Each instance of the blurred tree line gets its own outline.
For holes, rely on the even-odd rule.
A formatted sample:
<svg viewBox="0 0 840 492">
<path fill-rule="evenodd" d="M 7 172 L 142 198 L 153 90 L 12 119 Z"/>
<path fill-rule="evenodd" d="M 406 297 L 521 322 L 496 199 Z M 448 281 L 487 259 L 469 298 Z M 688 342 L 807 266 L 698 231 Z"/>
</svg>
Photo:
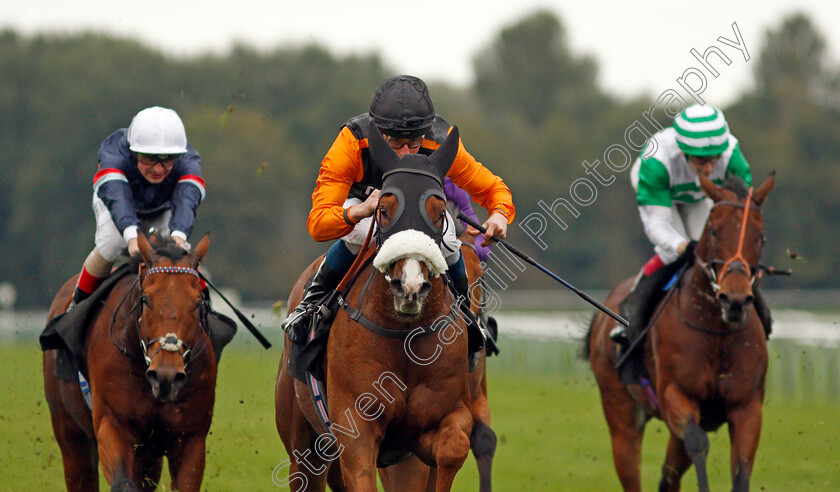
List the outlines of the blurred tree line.
<svg viewBox="0 0 840 492">
<path fill-rule="evenodd" d="M 338 57 L 316 44 L 263 53 L 239 44 L 228 55 L 175 60 L 134 42 L 94 34 L 22 36 L 11 30 L 0 32 L 0 249 L 3 261 L 0 279 L 17 285 L 19 305 L 46 306 L 65 279 L 76 273 L 93 244 L 94 222 L 90 204 L 98 144 L 114 129 L 128 126 L 132 116 L 145 106 L 160 105 L 176 109 L 186 124 L 188 139 L 201 152 L 208 197 L 199 209 L 192 242 L 211 230 L 211 252 L 205 266 L 218 285 L 238 289 L 246 300 L 284 299 L 302 268 L 328 247 L 310 239 L 305 225 L 320 161 L 345 120 L 366 110 L 374 87 L 393 72 L 377 55 Z M 502 29 L 493 41 L 474 56 L 475 85 L 462 89 L 428 80 L 437 111 L 460 128 L 468 149 L 510 185 L 517 207 L 517 217 L 508 238 L 581 288 L 606 288 L 636 271 L 651 252 L 638 218 L 628 172 L 618 173 L 614 182 L 597 188 L 597 200 L 565 217 L 566 229 L 551 221 L 541 239 L 550 246 L 541 252 L 516 223 L 560 197 L 569 198 L 569 185 L 585 175 L 581 162 L 598 160 L 609 145 L 623 142 L 625 130 L 655 103 L 651 97 L 625 101 L 598 88 L 596 60 L 570 52 L 562 23 L 553 13 L 538 11 Z M 765 219 L 769 239 L 764 262 L 788 268 L 796 255 L 794 278 L 773 284 L 786 287 L 832 287 L 840 264 L 837 256 L 840 176 L 833 161 L 840 152 L 840 80 L 836 66 L 830 64 L 824 40 L 807 17 L 796 14 L 766 33 L 762 51 L 752 59 L 756 88 L 725 109 L 732 131 L 739 139 L 757 182 L 777 169 L 777 186 L 766 206 Z M 554 287 L 541 274 L 527 271 L 510 286 L 517 288 Z"/>
</svg>

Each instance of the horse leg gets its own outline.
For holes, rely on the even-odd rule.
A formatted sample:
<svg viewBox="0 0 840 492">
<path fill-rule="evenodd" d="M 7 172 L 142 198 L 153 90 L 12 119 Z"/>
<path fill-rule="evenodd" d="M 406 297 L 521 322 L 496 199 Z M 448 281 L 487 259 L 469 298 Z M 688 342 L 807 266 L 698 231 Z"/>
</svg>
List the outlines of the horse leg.
<svg viewBox="0 0 840 492">
<path fill-rule="evenodd" d="M 205 465 L 205 437 L 201 435 L 193 435 L 179 441 L 167 454 L 172 482 L 172 489 L 184 492 L 200 491 Z"/>
<path fill-rule="evenodd" d="M 490 492 L 492 488 L 491 473 L 492 465 L 497 443 L 497 437 L 493 430 L 483 421 L 478 420 L 474 422 L 474 426 L 470 440 L 470 444 L 477 463 L 479 474 L 479 492 Z"/>
<path fill-rule="evenodd" d="M 348 491 L 355 492 L 377 492 L 377 473 L 376 460 L 378 452 L 376 439 L 381 433 L 372 426 L 364 426 L 359 425 L 357 437 L 353 440 L 345 440 L 345 448 L 339 458 L 343 479 Z"/>
<path fill-rule="evenodd" d="M 163 462 L 162 458 L 151 456 L 135 456 L 133 461 L 134 469 L 132 475 L 140 478 L 140 488 L 144 491 L 152 491 L 156 490 L 159 484 L 161 475 Z"/>
<path fill-rule="evenodd" d="M 330 464 L 327 476 L 327 482 L 332 492 L 346 492 L 347 488 L 344 484 L 343 479 L 341 474 L 341 470 L 340 465 L 338 461 L 334 461 Z"/>
<path fill-rule="evenodd" d="M 411 456 L 410 459 L 402 463 L 379 469 L 380 478 L 386 492 L 406 491 L 423 492 L 433 491 L 434 487 L 431 480 L 430 473 L 432 469 L 415 456 Z"/>
<path fill-rule="evenodd" d="M 617 475 L 625 492 L 641 492 L 641 452 L 643 436 L 647 420 L 647 416 L 643 408 L 638 405 L 624 387 L 620 383 L 616 375 L 613 387 L 601 386 L 601 393 L 602 405 L 610 433 L 613 459 Z"/>
<path fill-rule="evenodd" d="M 54 433 L 62 455 L 65 483 L 68 491 L 96 491 L 99 487 L 99 477 L 97 468 L 98 462 L 96 441 L 89 438 L 87 434 L 76 426 L 72 419 L 63 408 L 57 408 L 54 412 L 51 405 L 51 417 Z"/>
<path fill-rule="evenodd" d="M 685 472 L 692 464 L 691 458 L 688 456 L 684 442 L 671 432 L 667 449 L 666 460 L 662 468 L 662 474 L 658 488 L 659 492 L 674 492 L 679 491 L 681 479 Z"/>
<path fill-rule="evenodd" d="M 92 419 L 82 399 L 78 384 L 62 380 L 55 376 L 55 361 L 58 351 L 50 350 L 43 353 L 44 390 L 49 409 L 53 431 L 61 452 L 66 486 L 68 491 L 97 491 L 99 485 L 97 447 L 93 438 Z M 87 424 L 86 428 L 79 426 L 77 419 Z"/>
<path fill-rule="evenodd" d="M 687 453 L 695 467 L 696 473 L 698 480 L 698 488 L 700 492 L 705 492 L 709 491 L 709 487 L 706 466 L 706 459 L 709 449 L 709 440 L 705 431 L 700 428 L 698 424 L 694 422 L 690 422 L 683 430 L 683 440 L 685 447 Z"/>
<path fill-rule="evenodd" d="M 744 406 L 730 411 L 728 417 L 728 422 L 731 444 L 731 470 L 733 485 L 733 492 L 749 491 L 749 482 L 761 431 L 762 413 L 760 400 L 755 400 Z"/>
<path fill-rule="evenodd" d="M 288 485 L 291 490 L 302 491 L 314 491 L 321 492 L 326 490 L 328 477 L 332 490 L 336 492 L 348 490 L 341 481 L 341 477 L 336 477 L 337 470 L 327 470 L 336 466 L 330 466 L 330 462 L 321 457 L 315 446 L 318 436 L 300 412 L 295 412 L 292 416 L 288 429 L 284 427 L 283 440 L 289 459 L 276 466 L 272 475 L 272 481 L 274 485 L 280 487 Z M 288 467 L 288 476 L 284 477 L 280 474 Z"/>
<path fill-rule="evenodd" d="M 83 433 L 57 429 L 55 421 L 53 425 L 61 451 L 66 485 L 68 491 L 97 491 L 99 487 L 99 477 L 97 467 L 98 463 L 96 446 L 96 442 L 91 440 Z"/>
<path fill-rule="evenodd" d="M 121 436 L 131 435 L 118 427 L 112 416 L 107 415 L 101 419 L 97 429 L 97 439 L 100 463 L 106 479 L 111 485 L 112 491 L 135 492 L 139 490 L 135 482 L 136 477 L 131 477 L 128 471 L 133 469 L 133 458 L 134 450 L 132 446 L 123 442 Z"/>
<path fill-rule="evenodd" d="M 418 455 L 436 463 L 437 469 L 436 492 L 448 492 L 451 488 L 457 471 L 461 468 L 469 453 L 470 445 L 468 436 L 471 432 L 473 424 L 473 418 L 470 412 L 463 404 L 459 404 L 457 408 L 443 418 L 437 429 L 421 436 L 418 442 Z"/>
<path fill-rule="evenodd" d="M 486 356 L 482 355 L 479 366 L 471 376 L 471 393 L 473 394 L 470 409 L 473 419 L 473 427 L 470 437 L 470 445 L 477 463 L 479 475 L 479 492 L 489 492 L 493 489 L 491 477 L 492 465 L 497 443 L 496 435 L 490 427 L 490 411 L 487 398 L 486 375 Z M 474 377 L 481 377 L 479 382 L 474 381 Z"/>
<path fill-rule="evenodd" d="M 663 417 L 672 434 L 682 439 L 687 454 L 695 468 L 698 481 L 699 492 L 705 492 L 709 490 L 708 480 L 706 468 L 706 458 L 709 448 L 709 441 L 708 437 L 698 424 L 700 417 L 700 411 L 697 404 L 684 395 L 675 385 L 661 380 L 660 389 Z"/>
</svg>

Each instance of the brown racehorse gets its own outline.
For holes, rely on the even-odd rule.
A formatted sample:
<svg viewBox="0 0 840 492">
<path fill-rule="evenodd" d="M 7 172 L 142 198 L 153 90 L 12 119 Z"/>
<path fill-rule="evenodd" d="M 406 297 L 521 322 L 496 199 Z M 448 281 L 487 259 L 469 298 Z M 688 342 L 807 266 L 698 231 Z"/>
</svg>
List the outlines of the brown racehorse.
<svg viewBox="0 0 840 492">
<path fill-rule="evenodd" d="M 586 351 L 601 392 L 603 407 L 612 439 L 613 458 L 620 481 L 625 491 L 640 491 L 641 444 L 645 424 L 652 417 L 663 419 L 670 431 L 670 439 L 659 485 L 659 491 L 679 491 L 681 476 L 693 463 L 701 491 L 709 491 L 706 463 L 709 441 L 706 433 L 728 423 L 731 442 L 731 473 L 734 491 L 747 491 L 760 435 L 764 383 L 768 360 L 765 333 L 753 306 L 752 288 L 764 239 L 763 216 L 760 208 L 774 185 L 775 179 L 773 174 L 754 192 L 732 183 L 720 188 L 704 177 L 700 178 L 702 190 L 715 202 L 697 246 L 695 262 L 685 272 L 673 294 L 661 301 L 644 344 L 644 365 L 658 399 L 658 409 L 639 385 L 622 386 L 615 368 L 616 349 L 608 334 L 616 322 L 599 312 L 593 320 L 587 339 Z M 632 279 L 626 279 L 610 293 L 605 304 L 615 311 L 632 286 Z"/>
<path fill-rule="evenodd" d="M 497 438 L 490 426 L 490 411 L 487 395 L 486 368 L 486 351 L 482 351 L 476 367 L 470 374 L 470 391 L 471 397 L 470 410 L 473 417 L 473 429 L 470 438 L 470 445 L 477 463 L 479 472 L 479 491 L 484 492 L 491 492 L 491 473 Z M 427 492 L 435 491 L 436 470 L 429 467 L 413 455 L 408 461 L 380 470 L 380 476 L 386 491 L 402 491 L 406 483 L 427 483 Z M 462 245 L 461 249 L 470 283 L 471 307 L 474 314 L 478 317 L 480 307 L 484 299 L 480 279 L 484 273 L 473 245 L 473 237 L 464 235 L 461 239 Z"/>
<path fill-rule="evenodd" d="M 377 491 L 377 467 L 401 462 L 414 454 L 427 465 L 437 468 L 436 491 L 450 491 L 456 473 L 467 459 L 473 422 L 468 367 L 466 325 L 454 312 L 452 298 L 441 274 L 447 268 L 437 244 L 425 229 L 441 235 L 445 216 L 445 201 L 441 184 L 456 154 L 459 141 L 457 127 L 431 157 L 410 154 L 398 159 L 375 127 L 371 127 L 370 150 L 384 177 L 377 214 L 381 244 L 373 265 L 366 266 L 349 290 L 332 324 L 323 362 L 330 427 L 324 432 L 310 405 L 307 386 L 291 376 L 288 366 L 290 343 L 287 338 L 276 387 L 276 425 L 290 457 L 288 480 L 298 486 L 297 490 L 324 490 L 328 474 L 333 490 Z M 301 300 L 304 282 L 313 273 L 314 263 L 298 280 L 288 301 L 291 307 Z M 402 490 L 425 490 L 424 482 L 415 489 L 407 483 Z"/>
<path fill-rule="evenodd" d="M 200 491 L 205 461 L 205 439 L 210 426 L 215 395 L 216 361 L 206 329 L 207 306 L 203 300 L 197 269 L 209 246 L 209 236 L 205 236 L 190 254 L 172 243 L 153 248 L 141 233 L 137 241 L 143 260 L 138 275 L 125 277 L 117 283 L 95 315 L 87 332 L 82 369 L 88 377 L 92 395 L 92 414 L 85 405 L 78 384 L 55 377 L 56 350 L 45 351 L 43 360 L 45 391 L 50 410 L 54 432 L 62 453 L 67 490 L 98 490 L 97 462 L 113 490 L 154 490 L 160 478 L 163 455 L 168 458 L 173 490 Z M 60 290 L 50 307 L 50 319 L 66 310 L 75 282 L 72 278 Z"/>
</svg>

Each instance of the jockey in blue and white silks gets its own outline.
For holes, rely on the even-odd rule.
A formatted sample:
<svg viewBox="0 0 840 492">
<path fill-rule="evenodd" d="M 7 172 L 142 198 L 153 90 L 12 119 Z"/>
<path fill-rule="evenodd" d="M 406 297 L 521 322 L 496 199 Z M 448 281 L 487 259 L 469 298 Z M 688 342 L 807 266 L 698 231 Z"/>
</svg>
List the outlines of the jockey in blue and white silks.
<svg viewBox="0 0 840 492">
<path fill-rule="evenodd" d="M 187 240 L 193 228 L 197 208 L 206 194 L 199 153 L 187 141 L 183 124 L 175 111 L 158 106 L 141 110 L 133 119 L 129 127 L 116 130 L 102 142 L 98 153 L 99 163 L 98 170 L 93 179 L 93 197 L 92 204 L 96 219 L 95 247 L 85 261 L 73 297 L 73 305 L 90 295 L 109 273 L 112 265 L 126 247 L 130 255 L 137 251 L 136 240 L 139 228 L 153 227 L 172 238 L 180 246 L 189 248 Z"/>
</svg>

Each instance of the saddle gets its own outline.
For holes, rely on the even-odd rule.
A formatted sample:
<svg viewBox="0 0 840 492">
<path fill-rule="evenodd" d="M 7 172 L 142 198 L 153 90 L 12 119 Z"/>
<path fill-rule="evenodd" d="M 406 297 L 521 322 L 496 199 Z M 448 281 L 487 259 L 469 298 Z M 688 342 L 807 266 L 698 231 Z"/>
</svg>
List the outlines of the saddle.
<svg viewBox="0 0 840 492">
<path fill-rule="evenodd" d="M 121 279 L 137 272 L 142 259 L 138 256 L 131 258 L 112 272 L 106 280 L 86 299 L 76 304 L 74 308 L 49 320 L 39 337 L 39 341 L 42 351 L 58 350 L 57 364 L 55 373 L 57 377 L 77 383 L 79 371 L 87 378 L 87 371 L 84 362 L 84 349 L 88 328 L 107 297 Z M 232 319 L 220 313 L 215 312 L 209 304 L 209 296 L 205 290 L 206 301 L 208 302 L 207 327 L 218 365 L 223 348 L 231 341 L 237 330 L 237 325 Z"/>
</svg>

